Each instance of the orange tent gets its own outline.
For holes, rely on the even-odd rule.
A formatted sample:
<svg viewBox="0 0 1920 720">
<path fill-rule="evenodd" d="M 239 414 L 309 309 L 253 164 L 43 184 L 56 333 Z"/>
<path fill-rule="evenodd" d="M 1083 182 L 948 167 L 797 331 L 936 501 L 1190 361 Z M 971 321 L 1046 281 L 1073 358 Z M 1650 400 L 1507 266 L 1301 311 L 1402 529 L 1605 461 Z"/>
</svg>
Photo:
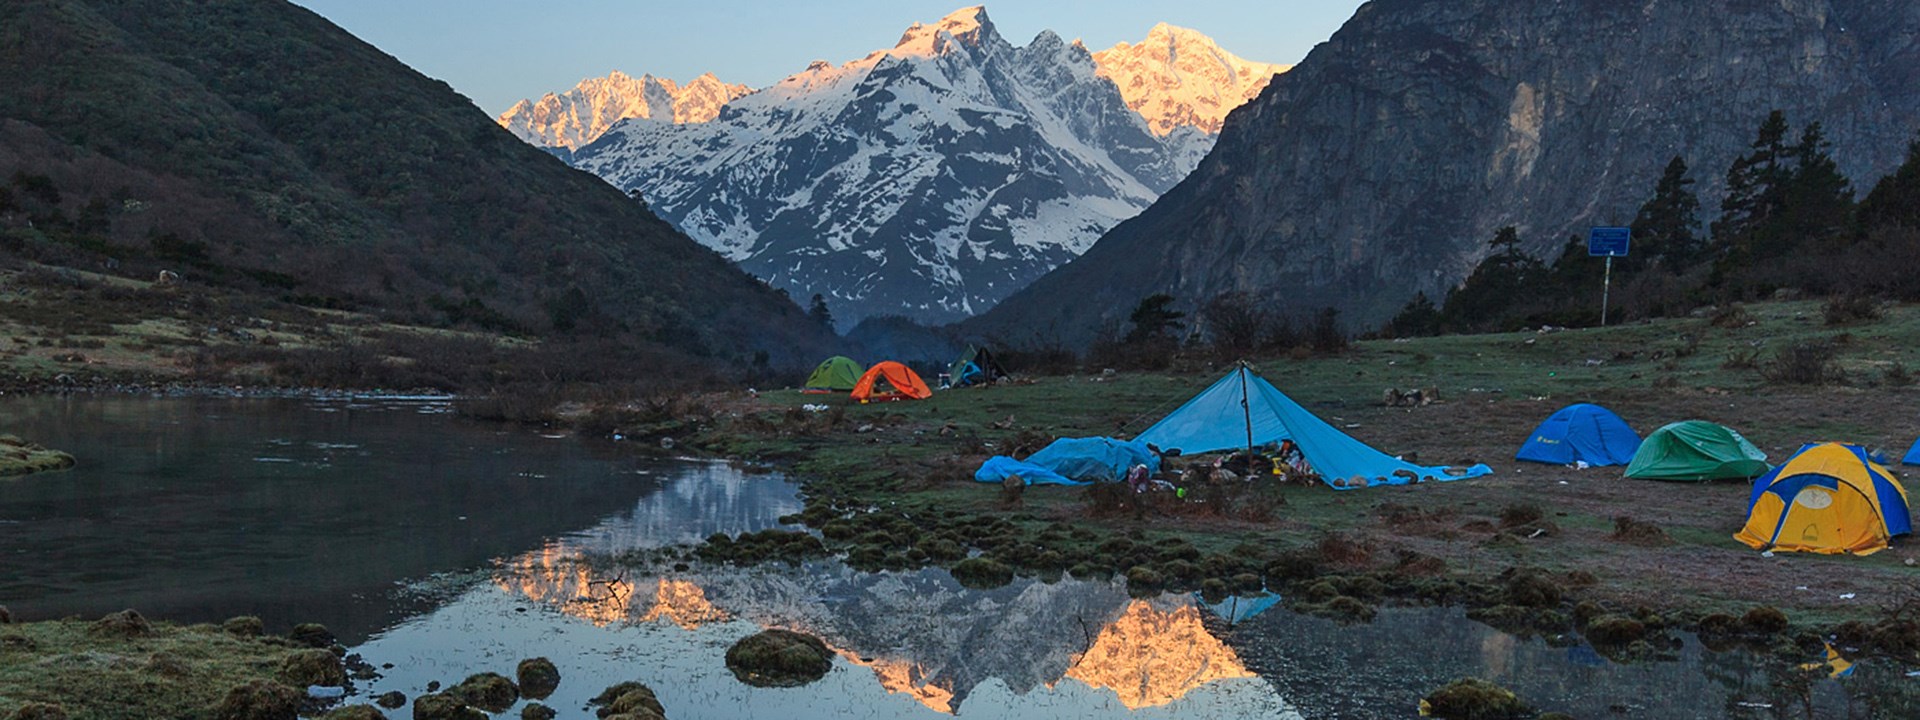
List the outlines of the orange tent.
<svg viewBox="0 0 1920 720">
<path fill-rule="evenodd" d="M 877 364 L 867 370 L 852 390 L 851 397 L 863 403 L 874 401 L 889 401 L 907 399 L 928 399 L 933 393 L 920 376 L 903 364 L 892 361 L 885 361 Z M 888 390 L 876 392 L 876 384 L 883 380 Z"/>
</svg>

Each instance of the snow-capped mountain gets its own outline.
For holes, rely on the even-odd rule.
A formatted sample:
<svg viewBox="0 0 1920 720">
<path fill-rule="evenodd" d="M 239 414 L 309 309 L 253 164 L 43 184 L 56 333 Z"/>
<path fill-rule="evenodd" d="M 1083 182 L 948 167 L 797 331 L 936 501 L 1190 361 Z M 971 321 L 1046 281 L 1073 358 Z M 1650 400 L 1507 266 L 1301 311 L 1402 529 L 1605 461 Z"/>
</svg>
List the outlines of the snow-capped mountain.
<svg viewBox="0 0 1920 720">
<path fill-rule="evenodd" d="M 903 314 L 928 323 L 948 322 L 980 312 L 1085 249 L 1111 226 L 1138 213 L 1192 170 L 1213 136 L 1200 129 L 1158 135 L 1082 45 L 1046 31 L 1021 48 L 1000 37 L 983 7 L 971 7 L 908 29 L 894 46 L 839 65 L 817 60 L 804 71 L 729 103 L 712 122 L 698 124 L 623 122 L 574 154 L 571 162 L 626 190 L 639 189 L 658 215 L 798 299 L 824 294 L 843 327 L 875 314 Z M 1252 73 L 1238 65 L 1230 72 L 1193 71 L 1168 50 L 1169 71 L 1128 54 L 1125 75 L 1150 86 L 1171 76 L 1197 109 L 1200 97 L 1228 97 L 1241 88 L 1201 91 L 1191 84 Z M 1159 110 L 1180 106 L 1148 100 L 1142 106 Z M 1170 38 L 1162 49 L 1188 46 Z"/>
<path fill-rule="evenodd" d="M 725 104 L 752 91 L 748 86 L 724 83 L 708 72 L 682 86 L 672 80 L 645 75 L 635 78 L 615 70 L 605 77 L 585 79 L 564 94 L 547 93 L 538 101 L 522 100 L 497 118 L 497 122 L 523 140 L 537 146 L 576 149 L 594 141 L 621 120 L 636 119 L 668 123 L 702 123 L 712 120 Z"/>
<path fill-rule="evenodd" d="M 1196 128 L 1210 136 L 1219 133 L 1227 113 L 1259 95 L 1276 75 L 1287 71 L 1291 66 L 1245 60 L 1227 51 L 1201 32 L 1159 23 L 1150 30 L 1146 39 L 1138 44 L 1123 42 L 1092 55 L 1101 76 L 1113 80 L 1130 108 L 1141 114 L 1156 135 L 1166 136 L 1181 128 Z"/>
</svg>

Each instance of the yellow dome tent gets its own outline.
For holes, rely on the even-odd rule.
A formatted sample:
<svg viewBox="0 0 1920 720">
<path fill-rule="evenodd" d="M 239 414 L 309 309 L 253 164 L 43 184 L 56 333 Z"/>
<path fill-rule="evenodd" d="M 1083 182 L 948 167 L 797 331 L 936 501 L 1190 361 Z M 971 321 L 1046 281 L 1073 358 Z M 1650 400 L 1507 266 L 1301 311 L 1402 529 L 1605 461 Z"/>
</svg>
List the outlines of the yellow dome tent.
<svg viewBox="0 0 1920 720">
<path fill-rule="evenodd" d="M 1806 445 L 1788 461 L 1755 481 L 1747 523 L 1735 538 L 1757 549 L 1830 554 L 1851 553 L 1864 556 L 1887 548 L 1891 537 L 1911 533 L 1911 519 L 1905 490 L 1891 472 L 1873 461 L 1861 447 L 1836 443 Z"/>
</svg>

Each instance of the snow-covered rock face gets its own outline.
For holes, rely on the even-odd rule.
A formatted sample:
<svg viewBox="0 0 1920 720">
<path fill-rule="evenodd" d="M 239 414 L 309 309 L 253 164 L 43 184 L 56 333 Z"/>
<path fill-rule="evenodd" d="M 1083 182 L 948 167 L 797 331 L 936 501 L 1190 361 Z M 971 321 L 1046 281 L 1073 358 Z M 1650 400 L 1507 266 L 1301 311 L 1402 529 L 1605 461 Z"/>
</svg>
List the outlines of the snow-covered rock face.
<svg viewBox="0 0 1920 720">
<path fill-rule="evenodd" d="M 1137 44 L 1122 42 L 1109 49 L 1092 54 L 1101 75 L 1113 81 L 1130 107 L 1142 115 L 1155 135 L 1166 136 L 1181 128 L 1197 128 L 1210 136 L 1219 132 L 1228 112 L 1259 95 L 1275 75 L 1286 72 L 1290 66 L 1244 60 L 1219 47 L 1210 37 L 1193 30 L 1161 23 L 1152 28 L 1145 40 Z"/>
<path fill-rule="evenodd" d="M 572 163 L 626 190 L 639 189 L 659 216 L 800 300 L 823 294 L 843 328 L 871 315 L 898 314 L 939 324 L 977 314 L 1088 247 L 1106 230 L 1143 209 L 1189 173 L 1212 144 L 1213 134 L 1196 126 L 1156 134 L 1081 44 L 1045 31 L 1023 48 L 1000 37 L 983 8 L 973 7 L 907 30 L 895 46 L 840 65 L 820 61 L 772 86 L 732 101 L 709 123 L 623 122 L 572 155 Z M 1151 62 L 1129 58 L 1132 76 L 1214 77 L 1197 70 L 1150 72 Z M 1192 97 L 1238 97 L 1238 86 Z M 1250 72 L 1234 65 L 1225 75 L 1237 78 Z"/>
<path fill-rule="evenodd" d="M 498 123 L 526 142 L 543 147 L 565 147 L 571 151 L 594 141 L 621 120 L 636 119 L 668 123 L 700 123 L 712 120 L 726 103 L 751 91 L 746 85 L 722 83 L 709 72 L 680 87 L 674 80 L 644 75 L 637 79 L 616 70 L 606 77 L 585 79 L 565 94 L 546 93 L 538 102 L 522 100 L 497 118 Z"/>
</svg>

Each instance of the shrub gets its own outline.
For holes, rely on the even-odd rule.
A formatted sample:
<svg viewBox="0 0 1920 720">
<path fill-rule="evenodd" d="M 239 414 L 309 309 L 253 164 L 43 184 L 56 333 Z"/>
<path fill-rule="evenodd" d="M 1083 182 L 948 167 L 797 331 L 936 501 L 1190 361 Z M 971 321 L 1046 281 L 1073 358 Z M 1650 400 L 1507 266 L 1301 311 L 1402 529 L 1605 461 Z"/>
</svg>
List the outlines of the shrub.
<svg viewBox="0 0 1920 720">
<path fill-rule="evenodd" d="M 1533 717 L 1533 710 L 1521 701 L 1513 692 L 1488 681 L 1475 678 L 1462 678 L 1430 693 L 1423 701 L 1428 715 L 1446 720 L 1517 720 Z"/>
<path fill-rule="evenodd" d="M 1881 319 L 1881 311 L 1877 300 L 1869 296 L 1849 294 L 1830 297 L 1823 307 L 1824 323 L 1829 326 L 1840 326 Z"/>
<path fill-rule="evenodd" d="M 1779 351 L 1773 359 L 1760 368 L 1761 375 L 1768 383 L 1795 385 L 1823 385 L 1844 382 L 1844 377 L 1837 363 L 1838 350 L 1836 344 L 1830 340 L 1819 340 L 1800 343 Z"/>
</svg>

